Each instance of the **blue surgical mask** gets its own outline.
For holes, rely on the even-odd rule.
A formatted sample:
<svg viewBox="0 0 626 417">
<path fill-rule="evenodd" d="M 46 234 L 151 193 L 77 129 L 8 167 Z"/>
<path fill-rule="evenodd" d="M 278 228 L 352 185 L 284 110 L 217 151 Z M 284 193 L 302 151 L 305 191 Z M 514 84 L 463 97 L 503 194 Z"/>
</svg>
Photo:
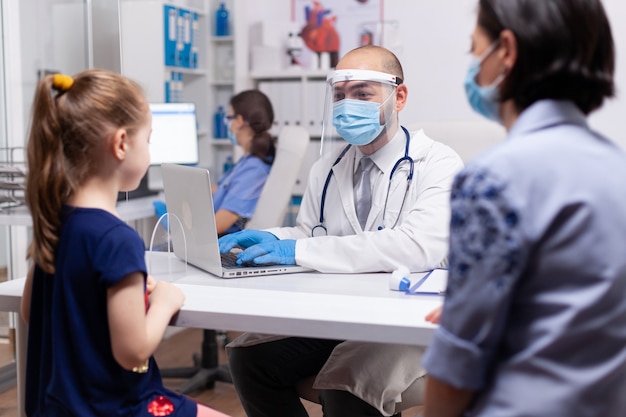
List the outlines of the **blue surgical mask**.
<svg viewBox="0 0 626 417">
<path fill-rule="evenodd" d="M 227 128 L 226 127 L 227 136 L 228 138 L 233 145 L 238 145 L 235 134 L 232 133 L 231 128 L 232 121 L 230 121 L 226 124 Z"/>
<path fill-rule="evenodd" d="M 380 124 L 380 110 L 381 104 L 376 102 L 372 102 L 350 99 L 343 99 L 333 104 L 333 124 L 340 136 L 349 143 L 358 146 L 366 145 L 370 143 L 379 136 L 385 126 Z"/>
<path fill-rule="evenodd" d="M 501 124 L 503 123 L 500 113 L 499 93 L 498 88 L 500 84 L 504 79 L 504 75 L 500 75 L 493 83 L 487 86 L 478 86 L 476 79 L 480 71 L 483 62 L 495 49 L 498 43 L 494 43 L 487 49 L 483 55 L 478 57 L 472 55 L 464 84 L 467 98 L 473 110 L 485 117 Z"/>
</svg>

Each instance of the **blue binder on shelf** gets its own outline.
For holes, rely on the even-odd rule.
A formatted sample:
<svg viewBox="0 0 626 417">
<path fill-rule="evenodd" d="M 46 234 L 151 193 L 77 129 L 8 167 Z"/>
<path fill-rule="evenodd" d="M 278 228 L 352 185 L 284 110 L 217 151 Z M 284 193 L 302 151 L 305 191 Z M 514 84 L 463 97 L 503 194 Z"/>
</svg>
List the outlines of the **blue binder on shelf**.
<svg viewBox="0 0 626 417">
<path fill-rule="evenodd" d="M 178 34 L 179 38 L 177 44 L 178 55 L 179 57 L 178 63 L 179 67 L 190 68 L 191 40 L 191 11 L 180 8 L 178 10 L 178 19 L 179 29 Z"/>
<path fill-rule="evenodd" d="M 176 66 L 178 57 L 177 52 L 178 24 L 178 12 L 175 6 L 164 5 L 164 40 L 165 66 Z"/>
<path fill-rule="evenodd" d="M 171 95 L 172 89 L 172 72 L 170 71 L 166 71 L 166 73 L 164 85 L 164 101 L 168 103 L 173 101 L 172 100 L 172 93 Z"/>
</svg>

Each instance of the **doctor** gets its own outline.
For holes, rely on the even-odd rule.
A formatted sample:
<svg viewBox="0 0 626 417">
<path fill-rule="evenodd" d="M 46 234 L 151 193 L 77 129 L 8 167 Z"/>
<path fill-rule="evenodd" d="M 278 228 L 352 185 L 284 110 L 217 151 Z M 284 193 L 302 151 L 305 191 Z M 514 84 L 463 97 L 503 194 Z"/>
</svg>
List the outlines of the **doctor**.
<svg viewBox="0 0 626 417">
<path fill-rule="evenodd" d="M 462 168 L 462 160 L 452 149 L 427 137 L 423 131 L 409 132 L 399 125 L 398 113 L 405 107 L 408 94 L 401 65 L 393 53 L 378 46 L 365 46 L 347 53 L 328 77 L 327 102 L 322 141 L 323 155 L 313 167 L 295 227 L 269 229 L 265 231 L 247 230 L 220 238 L 220 251 L 225 252 L 237 245 L 247 248 L 239 254 L 239 261 L 294 263 L 324 272 L 345 273 L 392 271 L 402 265 L 413 271 L 424 271 L 441 265 L 447 257 L 450 189 L 454 175 Z M 397 402 L 419 404 L 421 391 L 410 399 L 403 393 L 420 383 L 425 373 L 419 364 L 422 348 L 416 347 L 259 335 L 246 333 L 229 345 L 229 361 L 235 386 L 248 416 L 307 416 L 294 387 L 303 379 L 317 375 L 314 387 L 319 389 L 325 417 L 394 415 Z M 366 162 L 363 170 L 361 159 L 369 159 L 372 163 Z"/>
<path fill-rule="evenodd" d="M 392 271 L 402 265 L 413 271 L 424 271 L 439 265 L 446 258 L 449 221 L 449 191 L 454 174 L 462 168 L 462 160 L 452 149 L 428 138 L 422 130 L 408 134 L 399 124 L 398 114 L 406 104 L 408 89 L 404 82 L 400 63 L 390 51 L 377 47 L 362 47 L 348 53 L 337 65 L 337 70 L 328 76 L 327 113 L 324 117 L 322 144 L 323 155 L 312 168 L 295 227 L 274 228 L 266 231 L 247 230 L 220 238 L 220 250 L 225 253 L 237 245 L 248 248 L 239 254 L 240 261 L 271 262 L 302 265 L 324 272 L 346 273 Z M 371 210 L 358 219 L 354 184 L 358 181 L 360 161 L 365 155 L 374 163 L 369 172 Z"/>
</svg>

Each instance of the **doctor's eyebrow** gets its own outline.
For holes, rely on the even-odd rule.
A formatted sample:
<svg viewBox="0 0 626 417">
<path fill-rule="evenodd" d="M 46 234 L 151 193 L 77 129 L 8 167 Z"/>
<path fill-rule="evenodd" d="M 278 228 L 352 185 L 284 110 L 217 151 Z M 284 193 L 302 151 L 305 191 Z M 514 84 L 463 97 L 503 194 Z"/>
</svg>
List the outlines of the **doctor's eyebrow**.
<svg viewBox="0 0 626 417">
<path fill-rule="evenodd" d="M 347 87 L 343 84 L 334 86 L 333 93 L 334 101 L 338 101 L 343 99 L 347 95 L 351 97 L 356 97 L 361 99 L 365 99 L 369 98 L 377 93 L 376 87 L 369 82 L 365 81 L 357 82 L 350 82 L 350 83 Z"/>
<path fill-rule="evenodd" d="M 370 97 L 377 93 L 377 89 L 368 82 L 361 82 L 361 83 L 348 86 L 348 94 L 351 96 L 358 96 L 364 98 Z"/>
</svg>

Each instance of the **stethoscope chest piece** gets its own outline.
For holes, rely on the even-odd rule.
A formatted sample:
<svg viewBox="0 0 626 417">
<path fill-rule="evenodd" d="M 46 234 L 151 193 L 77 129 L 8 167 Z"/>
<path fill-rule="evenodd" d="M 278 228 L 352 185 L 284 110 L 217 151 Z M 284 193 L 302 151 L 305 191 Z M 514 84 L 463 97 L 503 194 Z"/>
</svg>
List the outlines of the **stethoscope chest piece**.
<svg viewBox="0 0 626 417">
<path fill-rule="evenodd" d="M 325 226 L 321 223 L 316 226 L 312 228 L 311 235 L 312 237 L 327 236 L 327 230 Z"/>
</svg>

